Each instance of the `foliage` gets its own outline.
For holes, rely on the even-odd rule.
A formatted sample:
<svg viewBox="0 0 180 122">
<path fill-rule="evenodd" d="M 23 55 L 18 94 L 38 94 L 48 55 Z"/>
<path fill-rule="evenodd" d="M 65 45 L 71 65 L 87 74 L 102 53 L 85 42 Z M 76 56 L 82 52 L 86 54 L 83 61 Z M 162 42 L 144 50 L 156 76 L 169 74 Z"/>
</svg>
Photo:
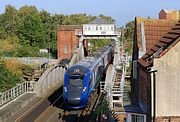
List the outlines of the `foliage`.
<svg viewBox="0 0 180 122">
<path fill-rule="evenodd" d="M 18 34 L 19 21 L 18 21 L 19 19 L 17 14 L 17 10 L 15 9 L 16 8 L 10 5 L 7 5 L 6 8 L 5 13 L 0 16 L 0 27 L 3 28 L 3 33 L 2 37 L 0 37 L 1 38 L 7 38 L 9 36 L 13 36 Z"/>
<path fill-rule="evenodd" d="M 19 57 L 31 57 L 35 55 L 36 55 L 36 51 L 37 53 L 36 48 L 33 48 L 29 46 L 25 46 L 23 47 L 18 48 L 16 54 L 15 55 Z"/>
<path fill-rule="evenodd" d="M 40 45 L 43 49 L 44 48 L 46 43 L 45 42 L 45 36 L 44 36 L 45 34 L 43 26 L 41 22 L 41 20 L 40 16 L 36 13 L 28 13 L 24 19 L 24 21 L 20 29 L 19 35 L 20 43 L 21 45 L 25 46 L 40 47 Z"/>
<path fill-rule="evenodd" d="M 0 56 L 6 57 L 10 56 L 14 56 L 14 52 L 16 51 L 19 46 L 17 42 L 18 38 L 17 36 L 11 36 L 13 37 L 9 37 L 5 39 L 0 39 L 0 45 L 2 45 L 0 49 Z"/>
<path fill-rule="evenodd" d="M 74 14 L 70 15 L 58 14 L 51 14 L 44 10 L 38 11 L 35 6 L 29 6 L 25 5 L 18 10 L 14 7 L 8 4 L 5 9 L 4 13 L 0 14 L 0 46 L 1 44 L 0 53 L 0 57 L 35 57 L 39 56 L 46 57 L 49 55 L 45 54 L 40 54 L 38 50 L 43 48 L 47 49 L 51 48 L 50 49 L 51 56 L 57 58 L 57 27 L 60 25 L 79 25 L 87 23 L 95 19 L 95 16 L 88 15 L 84 14 Z M 0 91 L 5 90 L 12 87 L 17 83 L 21 81 L 19 77 L 22 73 L 20 70 L 22 68 L 18 62 L 6 61 L 8 62 L 0 61 Z M 101 17 L 110 22 L 115 22 L 111 17 L 100 15 Z M 99 43 L 94 42 L 94 45 L 100 46 L 103 44 Z M 26 70 L 28 73 L 29 68 L 27 66 Z"/>
<path fill-rule="evenodd" d="M 115 23 L 115 20 L 110 16 L 106 16 L 102 14 L 98 16 L 100 17 L 107 21 L 107 22 L 114 23 Z"/>
<path fill-rule="evenodd" d="M 12 73 L 11 71 L 7 69 L 5 64 L 4 61 L 1 60 L 0 63 L 0 92 L 2 92 L 11 88 L 17 84 L 18 83 L 22 81 L 18 75 L 17 77 L 17 75 Z"/>
<path fill-rule="evenodd" d="M 95 19 L 95 16 L 88 15 L 84 14 L 73 14 L 69 15 L 59 14 L 51 14 L 44 10 L 38 11 L 35 6 L 28 6 L 26 5 L 22 7 L 18 10 L 14 7 L 10 5 L 7 5 L 4 13 L 0 15 L 0 44 L 5 44 L 6 46 L 10 48 L 12 46 L 10 42 L 5 40 L 9 39 L 16 40 L 16 45 L 15 49 L 17 50 L 0 51 L 0 53 L 3 53 L 2 56 L 21 56 L 19 57 L 26 56 L 43 56 L 38 53 L 40 49 L 44 48 L 48 49 L 50 44 L 50 52 L 52 56 L 56 58 L 57 56 L 57 27 L 60 25 L 79 25 L 87 23 Z M 114 22 L 114 19 L 111 17 L 103 15 L 98 15 L 101 17 L 106 20 L 110 22 Z M 1 43 L 1 41 L 5 41 L 3 42 Z M 17 39 L 12 39 L 15 38 Z"/>
<path fill-rule="evenodd" d="M 121 40 L 123 41 L 125 49 L 126 53 L 127 51 L 129 55 L 132 55 L 133 49 L 133 43 L 134 29 L 135 28 L 134 25 L 134 21 L 131 21 L 127 23 L 125 27 L 126 28 L 121 28 L 123 36 L 122 36 Z"/>
<path fill-rule="evenodd" d="M 133 39 L 134 31 L 135 25 L 134 21 L 131 21 L 127 23 L 125 29 L 125 35 L 124 35 L 126 40 L 128 41 L 132 41 Z"/>
<path fill-rule="evenodd" d="M 100 47 L 101 47 L 107 44 L 111 44 L 112 43 L 111 40 L 101 39 L 93 39 L 91 40 L 90 41 L 90 42 L 92 46 L 92 51 L 94 51 Z"/>
<path fill-rule="evenodd" d="M 21 67 L 22 69 L 22 64 L 15 58 L 11 59 L 6 59 L 4 62 L 6 66 L 7 69 L 12 72 L 16 75 L 20 77 L 21 75 L 22 77 L 22 72 Z"/>
</svg>

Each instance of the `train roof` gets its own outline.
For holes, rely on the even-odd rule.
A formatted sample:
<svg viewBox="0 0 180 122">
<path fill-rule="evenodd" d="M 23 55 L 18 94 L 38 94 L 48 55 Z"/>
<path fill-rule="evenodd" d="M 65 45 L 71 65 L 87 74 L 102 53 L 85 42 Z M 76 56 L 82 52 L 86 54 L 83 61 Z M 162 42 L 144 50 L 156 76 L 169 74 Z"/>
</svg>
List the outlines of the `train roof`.
<svg viewBox="0 0 180 122">
<path fill-rule="evenodd" d="M 99 49 L 95 52 L 93 52 L 90 56 L 86 57 L 75 65 L 76 66 L 82 66 L 89 69 L 93 69 L 94 65 L 95 65 L 100 62 L 100 61 L 108 51 L 108 50 L 111 46 L 112 45 L 108 45 L 104 46 L 104 47 Z"/>
<path fill-rule="evenodd" d="M 86 58 L 79 62 L 78 65 L 82 65 L 86 67 L 86 66 L 89 67 L 94 63 L 95 58 L 93 57 L 86 57 Z"/>
<path fill-rule="evenodd" d="M 112 46 L 110 45 L 106 45 L 101 48 L 97 50 L 90 55 L 92 57 L 98 58 L 106 51 L 107 51 L 108 48 Z"/>
</svg>

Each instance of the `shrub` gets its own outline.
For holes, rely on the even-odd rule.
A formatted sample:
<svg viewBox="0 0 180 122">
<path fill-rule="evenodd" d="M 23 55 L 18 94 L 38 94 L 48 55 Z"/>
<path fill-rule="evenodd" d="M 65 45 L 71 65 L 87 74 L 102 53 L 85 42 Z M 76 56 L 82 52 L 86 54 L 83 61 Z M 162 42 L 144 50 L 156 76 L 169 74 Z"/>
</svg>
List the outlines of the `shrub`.
<svg viewBox="0 0 180 122">
<path fill-rule="evenodd" d="M 1 60 L 0 63 L 0 92 L 6 91 L 7 90 L 13 87 L 18 83 L 22 82 L 21 78 L 9 70 L 7 68 L 4 62 L 4 61 Z"/>
</svg>

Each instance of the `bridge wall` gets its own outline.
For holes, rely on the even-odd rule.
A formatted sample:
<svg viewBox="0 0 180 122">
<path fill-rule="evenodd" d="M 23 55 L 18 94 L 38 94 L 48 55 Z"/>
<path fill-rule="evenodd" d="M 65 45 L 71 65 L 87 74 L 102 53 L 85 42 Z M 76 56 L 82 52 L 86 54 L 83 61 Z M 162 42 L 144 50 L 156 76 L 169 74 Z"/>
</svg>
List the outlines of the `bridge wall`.
<svg viewBox="0 0 180 122">
<path fill-rule="evenodd" d="M 55 66 L 50 68 L 45 71 L 38 81 L 36 86 L 34 90 L 37 94 L 38 97 L 46 97 L 50 95 L 59 88 L 63 85 L 64 74 L 65 72 L 65 68 L 62 67 L 58 65 Z"/>
</svg>

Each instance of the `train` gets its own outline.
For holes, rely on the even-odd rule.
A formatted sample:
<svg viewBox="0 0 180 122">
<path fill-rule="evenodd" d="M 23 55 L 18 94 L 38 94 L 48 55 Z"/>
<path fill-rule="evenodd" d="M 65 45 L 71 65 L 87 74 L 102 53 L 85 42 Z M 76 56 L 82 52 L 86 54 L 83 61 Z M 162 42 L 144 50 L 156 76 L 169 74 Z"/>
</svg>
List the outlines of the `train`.
<svg viewBox="0 0 180 122">
<path fill-rule="evenodd" d="M 96 51 L 90 55 L 84 58 L 83 60 L 72 66 L 67 69 L 64 75 L 63 95 L 63 96 L 65 103 L 66 108 L 77 109 L 84 108 L 87 106 L 88 102 L 89 99 L 93 92 L 97 87 L 99 83 L 102 76 L 106 69 L 108 64 L 111 62 L 112 62 L 114 51 L 114 46 L 112 45 L 105 45 L 97 51 Z"/>
</svg>

